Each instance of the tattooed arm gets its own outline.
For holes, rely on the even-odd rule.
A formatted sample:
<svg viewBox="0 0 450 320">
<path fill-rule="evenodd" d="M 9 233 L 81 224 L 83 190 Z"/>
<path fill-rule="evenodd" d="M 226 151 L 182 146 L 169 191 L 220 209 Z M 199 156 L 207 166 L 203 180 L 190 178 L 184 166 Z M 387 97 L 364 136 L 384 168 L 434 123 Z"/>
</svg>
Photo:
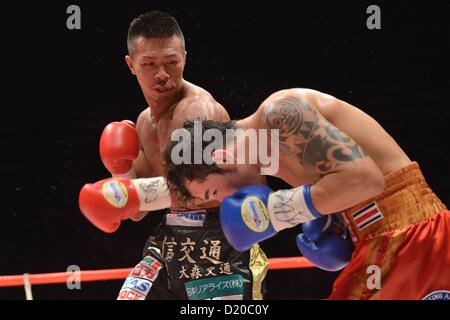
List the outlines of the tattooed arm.
<svg viewBox="0 0 450 320">
<path fill-rule="evenodd" d="M 275 100 L 263 107 L 262 118 L 263 126 L 268 129 L 279 129 L 279 145 L 280 155 L 284 156 L 303 168 L 303 172 L 309 177 L 317 177 L 311 188 L 311 197 L 316 210 L 322 214 L 329 214 L 346 209 L 381 193 L 384 187 L 384 180 L 380 171 L 373 161 L 361 147 L 350 137 L 329 122 L 309 104 L 304 100 L 292 94 Z M 290 209 L 289 200 L 295 197 L 295 188 L 291 190 L 286 190 L 279 196 L 283 198 L 277 209 L 280 219 L 291 220 L 298 216 L 294 209 Z M 281 168 L 284 162 L 279 162 Z M 299 224 L 295 220 L 291 223 Z"/>
</svg>

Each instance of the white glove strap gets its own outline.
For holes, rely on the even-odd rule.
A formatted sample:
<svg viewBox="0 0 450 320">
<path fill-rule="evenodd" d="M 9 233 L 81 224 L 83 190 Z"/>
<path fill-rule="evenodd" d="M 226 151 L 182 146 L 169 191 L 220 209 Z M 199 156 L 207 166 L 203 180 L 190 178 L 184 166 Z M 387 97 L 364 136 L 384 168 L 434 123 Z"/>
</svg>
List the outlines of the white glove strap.
<svg viewBox="0 0 450 320">
<path fill-rule="evenodd" d="M 156 177 L 152 178 L 133 179 L 132 182 L 134 186 L 140 201 L 140 211 L 154 211 L 169 208 L 171 205 L 171 201 L 170 192 L 165 179 L 162 177 Z"/>
<path fill-rule="evenodd" d="M 268 202 L 268 209 L 270 220 L 276 232 L 278 232 L 284 229 L 293 227 L 299 224 L 316 219 L 316 218 L 309 210 L 304 197 L 304 186 L 286 190 L 280 190 L 269 195 Z"/>
</svg>

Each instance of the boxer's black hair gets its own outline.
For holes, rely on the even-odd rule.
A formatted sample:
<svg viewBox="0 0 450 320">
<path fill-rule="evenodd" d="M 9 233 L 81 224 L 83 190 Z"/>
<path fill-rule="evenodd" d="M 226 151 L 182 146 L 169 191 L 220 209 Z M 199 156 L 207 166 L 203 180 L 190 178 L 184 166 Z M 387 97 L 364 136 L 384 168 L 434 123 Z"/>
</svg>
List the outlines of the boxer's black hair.
<svg viewBox="0 0 450 320">
<path fill-rule="evenodd" d="M 218 129 L 224 138 L 233 138 L 233 136 L 227 135 L 227 129 L 237 129 L 236 122 L 234 121 L 195 120 L 189 120 L 184 122 L 183 128 L 189 132 L 190 139 L 187 143 L 191 151 L 190 156 L 190 163 L 183 163 L 177 164 L 173 162 L 172 151 L 175 147 L 185 142 L 185 140 L 181 141 L 171 141 L 164 151 L 163 156 L 165 164 L 165 175 L 170 189 L 178 193 L 181 198 L 182 202 L 188 201 L 194 199 L 184 184 L 194 180 L 202 182 L 211 174 L 220 174 L 222 175 L 230 171 L 225 169 L 220 168 L 211 160 L 212 164 L 207 164 L 202 157 L 201 164 L 195 164 L 194 158 L 195 148 L 194 126 L 196 122 L 200 121 L 202 138 L 205 131 L 209 129 Z M 202 139 L 201 153 L 203 157 L 203 150 L 212 142 Z M 183 150 L 180 148 L 178 156 L 183 157 Z M 228 141 L 222 141 L 226 144 Z"/>
<path fill-rule="evenodd" d="M 173 36 L 181 37 L 183 49 L 185 45 L 183 34 L 176 19 L 167 13 L 160 11 L 151 11 L 142 14 L 135 18 L 131 23 L 128 30 L 127 42 L 128 52 L 130 56 L 134 48 L 134 42 L 138 37 L 153 38 L 169 38 Z"/>
</svg>

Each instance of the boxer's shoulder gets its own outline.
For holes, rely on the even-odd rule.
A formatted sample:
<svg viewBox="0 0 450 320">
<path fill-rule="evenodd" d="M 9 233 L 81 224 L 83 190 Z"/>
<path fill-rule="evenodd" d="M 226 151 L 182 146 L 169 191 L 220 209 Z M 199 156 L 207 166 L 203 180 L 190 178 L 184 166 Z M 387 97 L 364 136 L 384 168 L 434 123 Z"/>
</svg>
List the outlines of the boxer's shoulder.
<svg viewBox="0 0 450 320">
<path fill-rule="evenodd" d="M 277 91 L 272 94 L 263 101 L 259 108 L 261 110 L 266 110 L 272 106 L 275 102 L 286 99 L 291 99 L 300 100 L 309 103 L 312 98 L 323 94 L 318 91 L 306 88 L 292 88 L 288 89 L 285 89 Z"/>
<path fill-rule="evenodd" d="M 228 114 L 224 108 L 211 97 L 193 96 L 191 97 L 187 97 L 181 100 L 176 107 L 173 112 L 172 119 L 174 123 L 174 128 L 182 127 L 185 120 L 203 119 L 216 120 L 224 121 L 229 119 Z"/>
<path fill-rule="evenodd" d="M 187 98 L 196 97 L 202 99 L 210 99 L 214 100 L 211 94 L 205 89 L 201 87 L 191 83 L 187 81 L 184 81 L 184 93 L 185 91 L 184 97 Z"/>
<path fill-rule="evenodd" d="M 177 110 L 180 107 L 184 107 L 188 106 L 192 104 L 209 105 L 215 102 L 214 98 L 213 97 L 209 92 L 202 88 L 191 84 L 190 84 L 186 87 L 183 98 L 180 101 L 177 106 Z"/>
<path fill-rule="evenodd" d="M 188 82 L 186 82 L 184 96 L 177 106 L 177 108 L 182 107 L 186 108 L 192 105 L 198 105 L 201 107 L 205 107 L 213 109 L 223 108 L 214 98 L 208 91 L 198 86 Z"/>
<path fill-rule="evenodd" d="M 136 128 L 138 132 L 141 129 L 146 126 L 146 124 L 150 122 L 151 120 L 151 109 L 148 107 L 144 109 L 139 115 L 136 122 Z"/>
</svg>

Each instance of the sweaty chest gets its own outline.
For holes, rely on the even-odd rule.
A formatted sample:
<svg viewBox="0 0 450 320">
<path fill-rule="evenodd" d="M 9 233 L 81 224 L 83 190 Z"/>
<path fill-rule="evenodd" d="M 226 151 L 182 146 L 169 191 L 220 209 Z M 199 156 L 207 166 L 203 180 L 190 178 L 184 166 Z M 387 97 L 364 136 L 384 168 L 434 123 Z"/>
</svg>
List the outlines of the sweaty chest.
<svg viewBox="0 0 450 320">
<path fill-rule="evenodd" d="M 163 175 L 163 153 L 170 140 L 171 133 L 169 129 L 171 125 L 166 123 L 160 124 L 155 124 L 151 123 L 140 130 L 139 135 L 140 142 L 144 153 L 148 163 L 155 175 Z"/>
</svg>

